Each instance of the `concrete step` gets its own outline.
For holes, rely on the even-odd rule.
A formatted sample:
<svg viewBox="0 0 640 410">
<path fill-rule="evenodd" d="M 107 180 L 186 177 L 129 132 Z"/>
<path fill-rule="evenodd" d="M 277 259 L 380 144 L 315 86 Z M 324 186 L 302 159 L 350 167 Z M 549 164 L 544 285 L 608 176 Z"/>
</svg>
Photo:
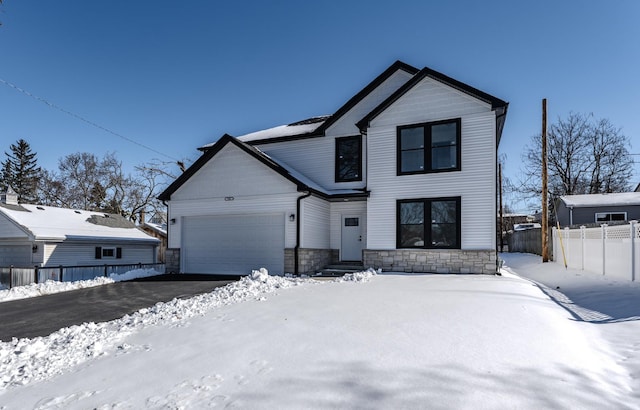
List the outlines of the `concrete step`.
<svg viewBox="0 0 640 410">
<path fill-rule="evenodd" d="M 360 272 L 365 270 L 364 266 L 358 263 L 341 263 L 343 264 L 329 265 L 318 272 L 315 276 L 328 277 L 337 277 L 342 276 L 348 273 Z"/>
</svg>

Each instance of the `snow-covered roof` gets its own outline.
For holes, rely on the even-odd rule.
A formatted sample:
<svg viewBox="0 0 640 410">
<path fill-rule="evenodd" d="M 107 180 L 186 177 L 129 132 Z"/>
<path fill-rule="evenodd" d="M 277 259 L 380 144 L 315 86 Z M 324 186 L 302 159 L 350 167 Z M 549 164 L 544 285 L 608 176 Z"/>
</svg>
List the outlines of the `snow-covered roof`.
<svg viewBox="0 0 640 410">
<path fill-rule="evenodd" d="M 158 239 L 146 234 L 129 221 L 118 215 L 108 214 L 98 212 L 37 205 L 23 204 L 17 206 L 0 205 L 0 213 L 4 215 L 18 225 L 36 240 L 65 240 L 69 239 L 78 240 L 116 240 L 158 242 Z"/>
<path fill-rule="evenodd" d="M 312 133 L 322 125 L 330 116 L 325 115 L 314 117 L 304 120 L 286 125 L 282 125 L 263 130 L 258 131 L 236 137 L 239 140 L 243 142 L 249 142 L 269 139 L 302 135 Z M 209 148 L 216 143 L 211 143 L 201 147 L 201 149 Z"/>
<path fill-rule="evenodd" d="M 611 206 L 640 205 L 640 192 L 627 192 L 623 193 L 591 194 L 561 196 L 560 199 L 564 202 L 567 207 L 586 207 Z"/>
<path fill-rule="evenodd" d="M 141 226 L 146 227 L 153 231 L 154 231 L 162 235 L 167 235 L 167 228 L 166 224 L 160 224 L 149 222 L 144 222 Z"/>
<path fill-rule="evenodd" d="M 292 177 L 303 184 L 312 189 L 328 196 L 337 195 L 342 195 L 363 194 L 362 190 L 343 189 L 339 190 L 329 190 L 309 178 L 289 165 L 265 153 L 257 147 L 252 147 L 261 154 L 282 167 Z"/>
</svg>

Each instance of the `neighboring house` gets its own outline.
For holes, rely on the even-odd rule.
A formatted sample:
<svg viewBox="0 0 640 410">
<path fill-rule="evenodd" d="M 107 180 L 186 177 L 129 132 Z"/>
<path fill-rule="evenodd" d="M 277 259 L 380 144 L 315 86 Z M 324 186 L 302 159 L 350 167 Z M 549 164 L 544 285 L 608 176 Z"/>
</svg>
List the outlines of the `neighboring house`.
<svg viewBox="0 0 640 410">
<path fill-rule="evenodd" d="M 165 254 L 167 246 L 167 228 L 166 224 L 162 224 L 150 222 L 142 222 L 139 228 L 146 233 L 151 236 L 160 240 L 160 246 L 158 252 L 158 260 L 161 264 L 165 262 Z"/>
<path fill-rule="evenodd" d="M 561 196 L 557 204 L 557 217 L 559 222 L 562 227 L 574 225 L 599 224 L 633 220 L 640 220 L 640 192 L 627 192 L 623 193 L 591 194 Z"/>
<path fill-rule="evenodd" d="M 17 266 L 21 267 L 40 266 L 84 266 L 88 265 L 150 263 L 157 263 L 157 251 L 160 241 L 139 230 L 133 223 L 118 215 L 87 211 L 36 205 L 18 204 L 17 197 L 9 192 L 2 195 L 0 205 L 0 266 Z"/>
<path fill-rule="evenodd" d="M 217 142 L 201 147 L 203 155 L 158 197 L 168 203 L 169 260 L 179 260 L 178 266 L 167 268 L 192 273 L 249 273 L 251 269 L 266 267 L 272 273 L 312 273 L 331 263 L 356 261 L 368 267 L 410 272 L 496 273 L 496 154 L 506 115 L 508 103 L 428 68 L 420 70 L 397 61 L 331 115 L 318 117 L 237 137 L 224 134 Z"/>
</svg>

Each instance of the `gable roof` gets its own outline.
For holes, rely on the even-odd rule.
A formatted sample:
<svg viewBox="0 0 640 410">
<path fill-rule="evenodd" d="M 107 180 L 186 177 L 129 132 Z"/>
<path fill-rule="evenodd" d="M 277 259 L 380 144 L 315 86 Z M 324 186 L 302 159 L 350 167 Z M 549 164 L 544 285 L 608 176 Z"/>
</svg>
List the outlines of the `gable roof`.
<svg viewBox="0 0 640 410">
<path fill-rule="evenodd" d="M 61 241 L 69 239 L 76 240 L 115 240 L 153 242 L 158 242 L 158 240 L 141 231 L 131 222 L 119 215 L 88 211 L 37 205 L 23 204 L 15 206 L 9 206 L 5 204 L 0 204 L 0 216 L 2 214 L 34 240 L 50 240 Z"/>
<path fill-rule="evenodd" d="M 568 207 L 588 207 L 611 206 L 629 206 L 640 205 L 640 192 L 626 192 L 622 193 L 590 194 L 560 196 L 560 200 Z"/>
<path fill-rule="evenodd" d="M 418 69 L 401 61 L 397 60 L 389 67 L 341 107 L 317 129 L 317 132 L 324 133 L 329 127 L 361 101 L 368 95 L 381 85 L 397 71 L 402 70 L 414 75 L 420 71 Z"/>
<path fill-rule="evenodd" d="M 427 67 L 425 67 L 416 74 L 411 79 L 359 121 L 356 125 L 363 134 L 372 120 L 382 113 L 400 98 L 425 78 L 430 78 L 471 96 L 486 103 L 490 104 L 492 109 L 497 112 L 496 121 L 498 126 L 496 130 L 498 143 L 499 142 L 508 106 L 508 103 L 469 85 L 461 82 Z"/>
<path fill-rule="evenodd" d="M 320 135 L 315 131 L 331 116 L 317 116 L 290 124 L 277 126 L 267 129 L 254 132 L 237 137 L 238 140 L 249 143 L 255 142 L 259 143 L 270 142 L 280 142 L 291 139 L 301 139 Z M 216 144 L 211 142 L 197 149 L 204 151 L 212 147 Z"/>
<path fill-rule="evenodd" d="M 170 200 L 171 195 L 207 163 L 228 144 L 232 144 L 251 156 L 297 186 L 298 191 L 308 191 L 316 195 L 326 199 L 356 197 L 363 197 L 368 194 L 361 190 L 327 190 L 288 165 L 274 159 L 257 148 L 232 136 L 225 134 L 215 143 L 204 151 L 200 158 L 157 197 L 163 201 Z"/>
</svg>

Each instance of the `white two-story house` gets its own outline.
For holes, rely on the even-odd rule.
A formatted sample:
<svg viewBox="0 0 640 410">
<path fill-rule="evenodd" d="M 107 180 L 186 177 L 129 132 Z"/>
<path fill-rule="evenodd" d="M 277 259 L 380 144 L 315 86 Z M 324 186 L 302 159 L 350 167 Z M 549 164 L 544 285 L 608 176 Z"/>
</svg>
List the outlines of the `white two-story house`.
<svg viewBox="0 0 640 410">
<path fill-rule="evenodd" d="M 496 154 L 508 107 L 504 101 L 428 68 L 420 70 L 398 60 L 334 113 L 237 137 L 225 135 L 216 142 L 200 148 L 202 156 L 159 196 L 168 204 L 168 263 L 173 262 L 173 270 L 190 273 L 244 274 L 264 266 L 272 273 L 311 274 L 331 263 L 361 261 L 364 266 L 404 272 L 496 273 Z"/>
</svg>

